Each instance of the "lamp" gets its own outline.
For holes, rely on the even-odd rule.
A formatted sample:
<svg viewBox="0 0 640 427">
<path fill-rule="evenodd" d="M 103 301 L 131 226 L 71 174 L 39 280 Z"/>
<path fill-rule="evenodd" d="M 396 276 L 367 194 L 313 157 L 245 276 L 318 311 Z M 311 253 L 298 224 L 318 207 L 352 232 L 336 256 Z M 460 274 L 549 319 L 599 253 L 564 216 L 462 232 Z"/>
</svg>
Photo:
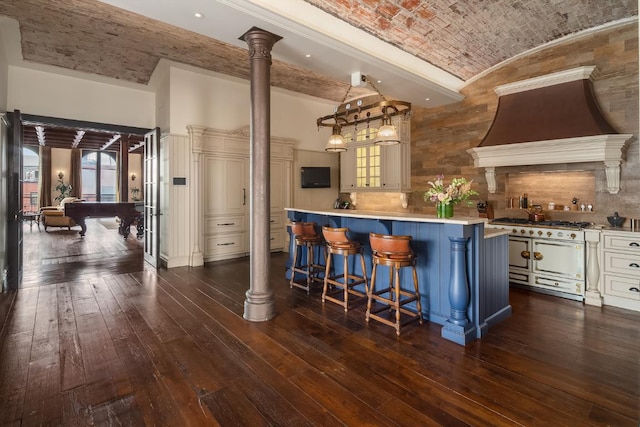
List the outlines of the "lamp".
<svg viewBox="0 0 640 427">
<path fill-rule="evenodd" d="M 411 106 L 409 102 L 394 100 L 387 100 L 380 92 L 367 76 L 362 76 L 362 80 L 369 84 L 378 94 L 361 97 L 349 102 L 345 102 L 354 85 L 350 85 L 340 105 L 336 107 L 333 114 L 318 118 L 317 123 L 318 128 L 323 127 L 332 127 L 332 133 L 325 147 L 326 152 L 342 152 L 347 150 L 346 142 L 340 134 L 343 126 L 354 126 L 354 134 L 357 134 L 357 125 L 365 122 L 368 128 L 371 121 L 381 121 L 374 143 L 381 145 L 391 145 L 401 143 L 396 128 L 391 122 L 391 117 L 401 114 L 404 119 L 410 117 Z"/>
<path fill-rule="evenodd" d="M 131 180 L 134 181 L 135 181 L 136 177 L 136 175 L 137 174 L 133 173 L 131 175 Z"/>
<path fill-rule="evenodd" d="M 63 179 L 64 175 L 63 171 L 58 171 L 58 177 L 61 181 Z"/>
</svg>

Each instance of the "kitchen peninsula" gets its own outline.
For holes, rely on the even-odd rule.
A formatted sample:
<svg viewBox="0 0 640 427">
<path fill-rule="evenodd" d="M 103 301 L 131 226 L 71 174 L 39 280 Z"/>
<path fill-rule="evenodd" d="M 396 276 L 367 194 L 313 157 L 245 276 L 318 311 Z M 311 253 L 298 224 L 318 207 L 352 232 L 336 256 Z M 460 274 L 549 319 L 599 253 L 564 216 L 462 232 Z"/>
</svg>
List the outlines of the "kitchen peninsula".
<svg viewBox="0 0 640 427">
<path fill-rule="evenodd" d="M 287 208 L 290 221 L 302 221 L 315 222 L 318 226 L 345 227 L 350 228 L 350 237 L 363 245 L 367 269 L 371 267 L 371 251 L 368 240 L 370 232 L 385 234 L 412 236 L 412 247 L 417 257 L 417 272 L 424 319 L 442 325 L 441 336 L 458 344 L 465 345 L 485 335 L 490 326 L 510 316 L 508 266 L 508 235 L 502 230 L 485 230 L 484 219 L 468 217 L 442 219 L 432 215 L 335 209 L 324 211 Z M 412 289 L 411 277 L 405 275 L 402 280 L 402 288 Z M 290 247 L 287 274 L 289 278 L 293 252 Z M 341 265 L 336 265 L 336 275 L 341 273 Z M 355 266 L 357 275 L 363 273 Z"/>
</svg>

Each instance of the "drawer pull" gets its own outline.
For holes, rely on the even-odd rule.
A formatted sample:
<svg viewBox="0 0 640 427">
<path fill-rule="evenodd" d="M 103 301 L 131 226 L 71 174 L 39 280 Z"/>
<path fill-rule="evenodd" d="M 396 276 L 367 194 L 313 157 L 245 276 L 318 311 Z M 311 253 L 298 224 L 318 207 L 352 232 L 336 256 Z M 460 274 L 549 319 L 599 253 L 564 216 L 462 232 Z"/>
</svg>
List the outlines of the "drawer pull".
<svg viewBox="0 0 640 427">
<path fill-rule="evenodd" d="M 235 225 L 235 223 L 218 223 L 217 226 L 230 226 Z"/>
<path fill-rule="evenodd" d="M 217 246 L 225 246 L 234 245 L 234 242 L 231 242 L 227 243 L 221 243 L 223 244 L 218 243 Z"/>
<path fill-rule="evenodd" d="M 636 287 L 632 287 L 628 289 L 630 290 L 628 291 L 636 292 L 640 293 L 640 288 Z"/>
<path fill-rule="evenodd" d="M 636 242 L 632 242 L 628 245 L 634 247 L 639 247 L 640 245 L 640 244 Z"/>
<path fill-rule="evenodd" d="M 270 220 L 271 223 L 275 223 L 277 221 L 273 220 Z"/>
<path fill-rule="evenodd" d="M 522 251 L 520 255 L 521 255 L 521 257 L 525 259 L 529 259 L 530 257 L 530 251 Z"/>
<path fill-rule="evenodd" d="M 629 264 L 629 267 L 640 268 L 640 265 L 636 263 L 633 263 Z"/>
</svg>

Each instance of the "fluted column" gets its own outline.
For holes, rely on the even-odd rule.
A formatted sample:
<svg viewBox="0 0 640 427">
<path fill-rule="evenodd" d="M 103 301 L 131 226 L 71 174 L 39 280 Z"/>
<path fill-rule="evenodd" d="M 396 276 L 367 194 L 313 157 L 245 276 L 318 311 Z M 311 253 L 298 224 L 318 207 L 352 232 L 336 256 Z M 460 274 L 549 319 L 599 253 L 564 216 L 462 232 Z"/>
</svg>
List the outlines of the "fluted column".
<svg viewBox="0 0 640 427">
<path fill-rule="evenodd" d="M 191 198 L 190 196 L 192 217 L 190 222 L 191 226 L 190 234 L 192 245 L 189 266 L 200 266 L 204 264 L 203 254 L 201 250 L 201 243 L 203 236 L 203 214 L 201 201 L 203 197 L 201 190 L 203 181 L 201 161 L 203 151 L 204 127 L 198 126 L 187 126 L 188 131 L 190 138 L 191 149 L 193 156 L 191 179 Z"/>
<path fill-rule="evenodd" d="M 254 27 L 239 38 L 248 44 L 249 48 L 251 90 L 250 187 L 250 288 L 246 293 L 243 318 L 252 321 L 263 321 L 271 319 L 275 314 L 275 300 L 269 283 L 270 273 L 270 113 L 270 80 L 271 50 L 273 46 L 281 37 L 258 28 Z"/>
</svg>

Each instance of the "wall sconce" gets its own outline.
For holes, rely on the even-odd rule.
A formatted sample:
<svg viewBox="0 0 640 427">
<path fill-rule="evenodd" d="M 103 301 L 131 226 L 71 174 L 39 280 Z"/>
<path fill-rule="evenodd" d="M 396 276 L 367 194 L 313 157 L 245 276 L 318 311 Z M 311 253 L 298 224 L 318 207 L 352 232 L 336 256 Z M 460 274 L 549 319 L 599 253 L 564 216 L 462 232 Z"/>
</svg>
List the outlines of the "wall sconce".
<svg viewBox="0 0 640 427">
<path fill-rule="evenodd" d="M 63 171 L 58 171 L 58 177 L 61 181 L 63 179 L 64 175 Z"/>
<path fill-rule="evenodd" d="M 131 175 L 131 180 L 134 181 L 135 181 L 136 177 L 136 175 L 137 174 L 133 173 Z"/>
</svg>

